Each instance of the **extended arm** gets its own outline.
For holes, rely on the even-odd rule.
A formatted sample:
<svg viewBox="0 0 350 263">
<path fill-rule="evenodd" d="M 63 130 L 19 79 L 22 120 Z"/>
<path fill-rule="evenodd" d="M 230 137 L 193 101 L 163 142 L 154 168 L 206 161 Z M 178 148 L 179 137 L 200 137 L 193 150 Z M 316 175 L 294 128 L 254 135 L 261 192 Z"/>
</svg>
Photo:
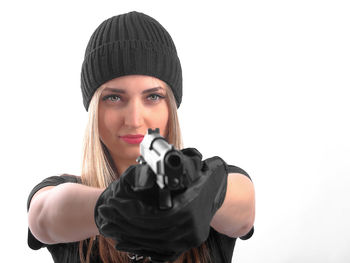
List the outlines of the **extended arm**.
<svg viewBox="0 0 350 263">
<path fill-rule="evenodd" d="M 99 234 L 99 233 L 94 221 L 94 207 L 99 196 L 104 189 L 95 188 L 73 183 L 65 183 L 54 187 L 51 186 L 43 188 L 36 193 L 32 199 L 28 214 L 29 227 L 33 235 L 40 241 L 47 244 L 74 242 Z"/>
<path fill-rule="evenodd" d="M 211 226 L 219 232 L 231 237 L 239 237 L 243 236 L 249 232 L 253 226 L 255 215 L 255 195 L 253 183 L 251 181 L 247 176 L 239 173 L 229 173 L 228 178 L 227 189 L 225 199 L 222 206 L 218 209 L 211 222 Z"/>
</svg>

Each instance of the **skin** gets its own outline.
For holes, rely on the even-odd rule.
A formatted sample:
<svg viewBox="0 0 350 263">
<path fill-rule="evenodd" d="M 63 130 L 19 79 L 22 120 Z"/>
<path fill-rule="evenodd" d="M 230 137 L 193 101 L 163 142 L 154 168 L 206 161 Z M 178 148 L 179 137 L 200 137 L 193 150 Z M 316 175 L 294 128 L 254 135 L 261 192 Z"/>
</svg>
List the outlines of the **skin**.
<svg viewBox="0 0 350 263">
<path fill-rule="evenodd" d="M 162 81 L 154 77 L 139 75 L 130 75 L 113 79 L 102 85 L 103 89 L 99 103 L 98 113 L 100 138 L 108 149 L 117 167 L 118 173 L 121 174 L 131 165 L 137 163 L 136 158 L 140 155 L 139 148 L 139 144 L 129 144 L 119 137 L 130 134 L 139 134 L 146 135 L 148 128 L 159 128 L 161 136 L 166 137 L 168 132 L 169 108 L 165 100 L 166 92 L 166 84 Z M 124 93 L 114 91 L 110 89 L 115 89 L 122 90 Z M 154 88 L 158 88 L 158 91 L 147 91 Z"/>
</svg>

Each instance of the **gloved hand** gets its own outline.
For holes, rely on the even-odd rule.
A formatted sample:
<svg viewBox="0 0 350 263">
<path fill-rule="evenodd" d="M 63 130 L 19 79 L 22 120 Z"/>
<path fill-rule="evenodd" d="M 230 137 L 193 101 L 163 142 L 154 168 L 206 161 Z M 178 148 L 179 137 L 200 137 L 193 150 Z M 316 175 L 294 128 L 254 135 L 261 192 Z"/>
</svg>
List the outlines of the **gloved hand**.
<svg viewBox="0 0 350 263">
<path fill-rule="evenodd" d="M 222 204 L 225 198 L 227 183 L 227 164 L 220 158 L 215 156 L 202 162 L 202 156 L 194 147 L 181 150 L 184 163 L 186 177 L 188 185 L 186 190 L 172 194 L 173 207 L 168 210 L 160 210 L 158 204 L 158 187 L 156 183 L 156 176 L 147 164 L 130 166 L 122 175 L 119 180 L 114 181 L 100 196 L 95 206 L 95 222 L 101 234 L 117 241 L 116 249 L 129 252 L 139 255 L 150 256 L 153 260 L 164 261 L 173 261 L 184 252 L 193 247 L 197 247 L 206 240 L 209 234 L 211 219 Z"/>
</svg>

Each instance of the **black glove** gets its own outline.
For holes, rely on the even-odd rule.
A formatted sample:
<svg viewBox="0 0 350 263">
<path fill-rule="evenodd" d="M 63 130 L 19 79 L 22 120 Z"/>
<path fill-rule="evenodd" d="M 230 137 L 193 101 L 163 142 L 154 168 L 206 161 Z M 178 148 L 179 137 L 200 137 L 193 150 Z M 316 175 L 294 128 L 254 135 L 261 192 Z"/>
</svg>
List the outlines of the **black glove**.
<svg viewBox="0 0 350 263">
<path fill-rule="evenodd" d="M 156 176 L 147 164 L 130 166 L 117 181 L 112 182 L 98 199 L 95 209 L 95 222 L 101 234 L 117 241 L 116 249 L 129 252 L 139 255 L 150 256 L 153 260 L 164 261 L 173 261 L 184 252 L 193 247 L 197 247 L 208 238 L 212 218 L 217 210 L 222 204 L 225 198 L 227 183 L 227 165 L 220 157 L 213 157 L 201 162 L 202 156 L 195 148 L 189 148 L 181 151 L 184 163 L 187 189 L 172 194 L 173 207 L 168 210 L 160 210 L 158 204 L 159 189 L 156 183 Z"/>
</svg>

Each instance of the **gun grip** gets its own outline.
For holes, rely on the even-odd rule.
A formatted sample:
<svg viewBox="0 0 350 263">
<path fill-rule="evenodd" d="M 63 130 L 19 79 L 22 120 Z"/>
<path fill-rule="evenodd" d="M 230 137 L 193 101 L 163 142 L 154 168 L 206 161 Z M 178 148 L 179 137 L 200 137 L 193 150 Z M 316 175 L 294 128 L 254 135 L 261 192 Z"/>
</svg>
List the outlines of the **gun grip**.
<svg viewBox="0 0 350 263">
<path fill-rule="evenodd" d="M 171 209 L 172 207 L 172 202 L 170 190 L 167 188 L 162 188 L 164 189 L 159 189 L 159 206 L 160 210 L 164 210 Z"/>
</svg>

